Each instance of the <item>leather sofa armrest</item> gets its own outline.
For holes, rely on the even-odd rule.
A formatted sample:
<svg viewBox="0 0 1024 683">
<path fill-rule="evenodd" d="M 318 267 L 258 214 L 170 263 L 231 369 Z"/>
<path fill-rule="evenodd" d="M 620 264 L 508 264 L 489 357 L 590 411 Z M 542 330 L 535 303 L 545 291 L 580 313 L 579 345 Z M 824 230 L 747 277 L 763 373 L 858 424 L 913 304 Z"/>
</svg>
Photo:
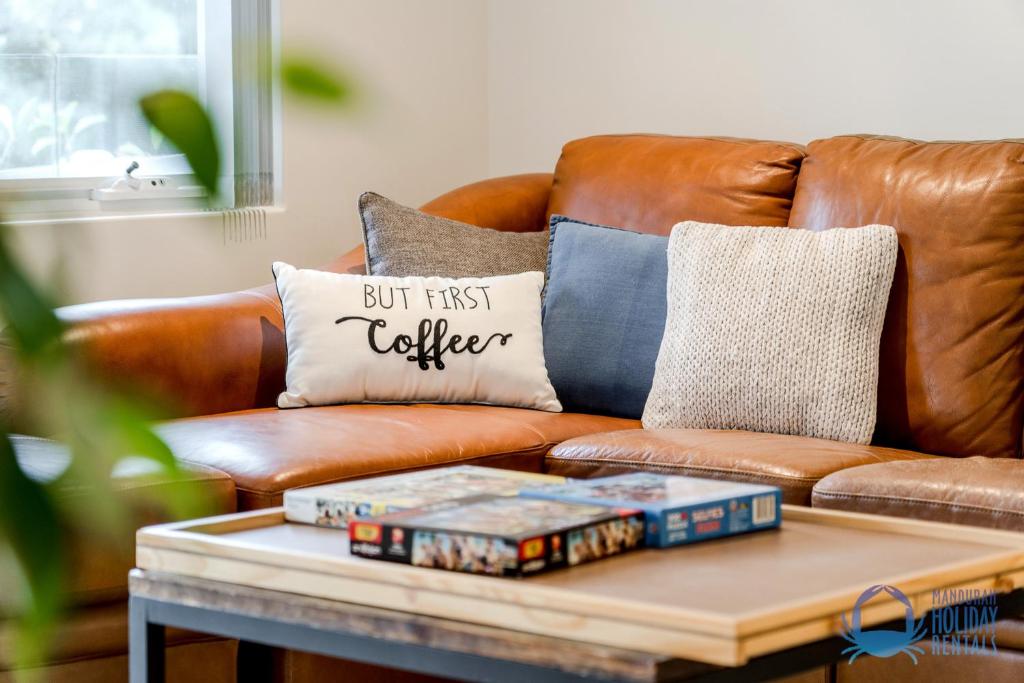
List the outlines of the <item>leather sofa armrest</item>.
<svg viewBox="0 0 1024 683">
<path fill-rule="evenodd" d="M 67 326 L 66 340 L 73 352 L 79 355 L 100 378 L 120 383 L 160 402 L 168 417 L 183 417 L 273 406 L 284 385 L 286 354 L 282 311 L 273 283 L 259 288 L 224 294 L 182 298 L 111 301 L 63 307 L 57 313 Z M 324 267 L 335 272 L 364 273 L 363 249 L 359 246 Z"/>
<path fill-rule="evenodd" d="M 553 173 L 533 173 L 489 179 L 461 187 L 438 197 L 421 207 L 424 212 L 483 227 L 505 231 L 520 232 L 544 230 L 547 226 L 547 208 L 553 181 Z"/>
<path fill-rule="evenodd" d="M 82 359 L 93 374 L 104 381 L 156 400 L 165 417 L 185 417 L 272 405 L 284 384 L 285 346 L 281 308 L 271 287 L 216 295 L 179 298 L 109 301 L 58 308 L 58 316 L 68 326 L 64 337 L 73 354 Z"/>
</svg>

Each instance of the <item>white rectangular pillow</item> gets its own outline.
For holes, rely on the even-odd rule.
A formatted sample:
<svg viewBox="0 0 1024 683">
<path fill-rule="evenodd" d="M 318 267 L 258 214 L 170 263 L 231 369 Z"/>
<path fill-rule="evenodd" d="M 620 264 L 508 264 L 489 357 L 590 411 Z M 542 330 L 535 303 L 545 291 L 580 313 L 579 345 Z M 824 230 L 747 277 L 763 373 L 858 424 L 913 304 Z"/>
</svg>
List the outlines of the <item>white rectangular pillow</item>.
<svg viewBox="0 0 1024 683">
<path fill-rule="evenodd" d="M 278 397 L 279 408 L 362 402 L 390 403 L 395 402 L 477 403 L 524 407 L 556 412 L 563 410 L 548 379 L 543 352 L 540 297 L 544 279 L 541 272 L 483 278 L 395 277 L 352 275 L 300 269 L 278 261 L 273 268 L 284 314 L 287 355 L 286 390 Z"/>
</svg>

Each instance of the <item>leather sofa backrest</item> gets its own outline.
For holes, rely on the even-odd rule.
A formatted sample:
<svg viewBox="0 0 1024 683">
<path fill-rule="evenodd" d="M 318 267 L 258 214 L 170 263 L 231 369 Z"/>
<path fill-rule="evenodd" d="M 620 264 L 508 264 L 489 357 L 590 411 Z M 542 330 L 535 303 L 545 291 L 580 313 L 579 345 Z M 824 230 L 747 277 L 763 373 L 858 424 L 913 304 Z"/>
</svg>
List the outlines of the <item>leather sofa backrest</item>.
<svg viewBox="0 0 1024 683">
<path fill-rule="evenodd" d="M 581 220 L 656 234 L 668 234 L 674 224 L 684 219 L 735 225 L 787 225 L 804 148 L 795 144 L 723 138 L 676 137 L 653 135 L 610 135 L 585 138 L 566 143 L 556 167 L 546 215 L 559 214 Z"/>
<path fill-rule="evenodd" d="M 1024 413 L 1024 141 L 961 143 L 932 143 L 868 136 L 843 136 L 811 142 L 800 175 L 789 225 L 817 230 L 877 223 L 893 225 L 899 233 L 900 250 L 882 339 L 876 443 L 950 456 L 1020 456 Z"/>
</svg>

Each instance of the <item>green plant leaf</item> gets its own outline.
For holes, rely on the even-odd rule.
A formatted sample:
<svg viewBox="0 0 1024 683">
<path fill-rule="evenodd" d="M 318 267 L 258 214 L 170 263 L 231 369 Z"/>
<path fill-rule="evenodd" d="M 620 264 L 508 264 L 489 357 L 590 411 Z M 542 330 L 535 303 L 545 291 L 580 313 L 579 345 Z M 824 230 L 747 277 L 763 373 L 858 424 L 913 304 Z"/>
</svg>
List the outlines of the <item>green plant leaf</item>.
<svg viewBox="0 0 1024 683">
<path fill-rule="evenodd" d="M 199 498 L 194 487 L 179 485 L 187 478 L 169 447 L 153 430 L 148 413 L 142 404 L 96 384 L 74 372 L 59 380 L 59 394 L 54 401 L 67 417 L 67 424 L 59 435 L 67 444 L 73 457 L 70 465 L 61 476 L 60 485 L 70 490 L 87 490 L 93 493 L 89 499 L 61 500 L 70 505 L 69 514 L 93 528 L 103 530 L 116 542 L 134 530 L 123 527 L 127 520 L 124 507 L 133 503 L 130 496 L 118 492 L 110 476 L 121 461 L 135 460 L 136 475 L 162 484 L 145 489 L 145 507 L 162 510 L 163 514 L 178 518 L 201 516 L 208 509 Z"/>
<path fill-rule="evenodd" d="M 52 304 L 30 281 L 14 258 L 7 244 L 7 234 L 0 227 L 0 316 L 7 325 L 7 332 L 13 339 L 21 357 L 35 359 L 54 354 L 59 346 L 63 326 L 54 314 Z"/>
<path fill-rule="evenodd" d="M 13 552 L 30 596 L 19 616 L 14 652 L 19 664 L 28 664 L 39 661 L 45 652 L 49 635 L 61 608 L 66 567 L 63 549 L 62 529 L 56 508 L 43 485 L 29 478 L 19 466 L 9 436 L 0 433 L 0 542 L 7 541 Z"/>
<path fill-rule="evenodd" d="M 143 97 L 139 103 L 145 117 L 166 139 L 185 155 L 198 181 L 207 191 L 210 198 L 214 198 L 218 193 L 218 180 L 220 169 L 220 160 L 214 127 L 211 119 L 201 104 L 191 94 L 174 90 L 164 90 Z"/>
<path fill-rule="evenodd" d="M 348 79 L 336 73 L 332 73 L 312 60 L 296 57 L 282 59 L 281 70 L 282 83 L 292 94 L 326 103 L 339 104 L 348 100 L 354 91 Z"/>
</svg>

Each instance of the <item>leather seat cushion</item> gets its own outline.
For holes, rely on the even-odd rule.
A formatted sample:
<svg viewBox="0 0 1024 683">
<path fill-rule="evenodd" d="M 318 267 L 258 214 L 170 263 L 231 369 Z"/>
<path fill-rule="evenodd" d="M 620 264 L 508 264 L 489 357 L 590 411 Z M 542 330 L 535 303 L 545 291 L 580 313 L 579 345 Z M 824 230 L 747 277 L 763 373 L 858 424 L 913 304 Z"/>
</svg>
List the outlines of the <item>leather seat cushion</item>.
<svg viewBox="0 0 1024 683">
<path fill-rule="evenodd" d="M 450 464 L 478 464 L 539 472 L 545 454 L 556 443 L 583 434 L 639 426 L 636 420 L 478 405 L 365 405 L 324 406 L 289 410 L 263 409 L 171 421 L 159 429 L 179 458 L 228 472 L 236 483 L 240 510 L 280 505 L 285 489 Z"/>
<path fill-rule="evenodd" d="M 236 497 L 234 484 L 228 474 L 207 466 L 184 464 L 185 476 L 181 483 L 172 483 L 161 477 L 157 466 L 149 461 L 138 459 L 121 461 L 112 472 L 114 491 L 121 497 L 128 516 L 123 527 L 113 534 L 106 530 L 99 530 L 84 522 L 71 521 L 65 532 L 71 583 L 68 589 L 70 605 L 89 605 L 124 599 L 127 595 L 127 574 L 135 565 L 135 530 L 142 526 L 171 521 L 170 512 L 154 502 L 154 497 L 185 485 L 192 488 L 207 514 L 221 514 L 235 511 Z M 12 439 L 21 468 L 31 477 L 40 481 L 55 480 L 68 466 L 70 456 L 63 445 L 47 439 L 15 435 Z M 67 501 L 85 495 L 81 490 L 56 488 L 56 495 Z M 4 584 L 4 577 L 0 575 L 0 591 Z"/>
<path fill-rule="evenodd" d="M 914 452 L 811 438 L 740 431 L 685 429 L 667 429 L 653 430 L 631 429 L 571 439 L 553 448 L 545 461 L 550 473 L 573 477 L 587 478 L 640 470 L 773 485 L 782 488 L 784 502 L 810 505 L 812 487 L 823 477 L 839 470 L 869 463 L 928 459 L 933 457 Z"/>
<path fill-rule="evenodd" d="M 997 644 L 1000 649 L 1014 649 L 1024 651 L 1024 619 L 1020 618 L 1014 618 L 1010 619 L 1003 619 L 996 622 L 996 640 Z"/>
<path fill-rule="evenodd" d="M 1024 461 L 1013 459 L 999 459 L 976 456 L 964 459 L 940 458 L 914 462 L 893 462 L 854 468 L 835 473 L 825 478 L 813 488 L 812 506 L 1013 530 L 1024 531 Z"/>
</svg>

